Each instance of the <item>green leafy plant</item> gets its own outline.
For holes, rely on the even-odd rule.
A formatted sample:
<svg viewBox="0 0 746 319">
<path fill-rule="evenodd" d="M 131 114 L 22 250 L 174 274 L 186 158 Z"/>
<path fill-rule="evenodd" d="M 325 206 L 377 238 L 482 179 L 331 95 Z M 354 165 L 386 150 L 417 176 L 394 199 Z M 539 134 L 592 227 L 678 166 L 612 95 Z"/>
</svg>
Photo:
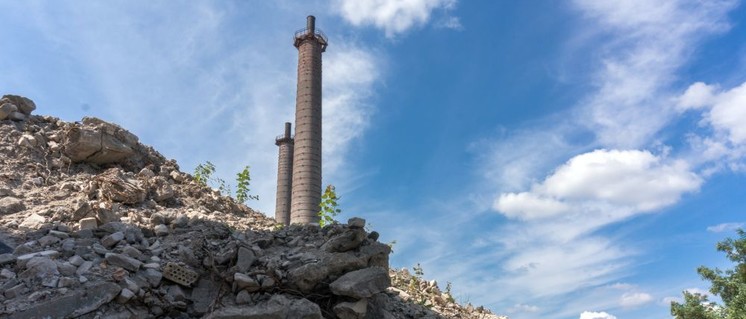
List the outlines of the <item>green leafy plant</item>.
<svg viewBox="0 0 746 319">
<path fill-rule="evenodd" d="M 243 170 L 237 174 L 237 183 L 236 198 L 239 202 L 243 203 L 250 199 L 256 200 L 260 199 L 258 195 L 250 195 L 249 192 L 250 191 L 249 186 L 251 180 L 250 175 L 249 166 L 245 166 Z"/>
<path fill-rule="evenodd" d="M 231 196 L 232 192 L 230 186 L 223 179 L 213 176 L 216 170 L 215 165 L 209 161 L 206 161 L 206 163 L 197 165 L 194 171 L 194 180 L 201 185 L 217 188 L 220 193 L 227 196 Z M 239 202 L 244 203 L 249 199 L 257 200 L 259 199 L 258 195 L 250 195 L 249 193 L 250 175 L 249 166 L 245 166 L 241 172 L 237 173 L 237 177 L 236 181 L 237 185 L 237 190 L 234 198 Z"/>
<path fill-rule="evenodd" d="M 746 230 L 737 229 L 738 239 L 729 238 L 718 243 L 717 250 L 726 253 L 727 258 L 736 264 L 735 269 L 721 270 L 717 268 L 713 269 L 701 266 L 696 270 L 702 278 L 711 282 L 710 292 L 714 295 L 719 296 L 723 302 L 722 305 L 709 301 L 707 296 L 695 293 L 684 292 L 684 303 L 671 302 L 671 314 L 677 319 L 746 319 Z"/>
<path fill-rule="evenodd" d="M 342 212 L 338 206 L 338 202 L 339 198 L 336 193 L 336 190 L 334 186 L 330 184 L 326 188 L 322 196 L 320 205 L 320 210 L 318 214 L 320 218 L 319 224 L 322 228 L 326 225 L 331 224 L 335 222 L 335 217 Z"/>
<path fill-rule="evenodd" d="M 212 174 L 215 172 L 215 168 L 214 164 L 208 161 L 204 164 L 200 164 L 195 168 L 194 173 L 194 178 L 196 182 L 202 185 L 207 186 L 208 181 L 212 178 Z"/>
</svg>

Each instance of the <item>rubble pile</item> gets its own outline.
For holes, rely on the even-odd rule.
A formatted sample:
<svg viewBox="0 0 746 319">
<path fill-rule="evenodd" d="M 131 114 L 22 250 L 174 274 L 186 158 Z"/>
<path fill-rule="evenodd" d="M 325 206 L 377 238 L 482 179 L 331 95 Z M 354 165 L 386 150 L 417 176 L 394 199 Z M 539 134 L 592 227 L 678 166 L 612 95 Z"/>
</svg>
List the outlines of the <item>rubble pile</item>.
<svg viewBox="0 0 746 319">
<path fill-rule="evenodd" d="M 442 292 L 436 280 L 427 281 L 423 279 L 422 269 L 418 266 L 414 268 L 415 274 L 411 274 L 408 269 L 390 269 L 389 274 L 392 281 L 392 286 L 387 290 L 390 294 L 394 295 L 411 304 L 417 304 L 433 311 L 446 318 L 455 318 L 508 319 L 507 317 L 495 315 L 488 309 L 481 306 L 475 307 L 469 303 L 464 306 L 457 303 L 451 294 L 450 289 L 450 283 L 446 286 L 446 290 Z M 408 317 L 418 318 L 417 314 Z M 403 310 L 399 312 L 406 312 L 412 310 Z"/>
<path fill-rule="evenodd" d="M 80 123 L 68 123 L 52 117 L 31 115 L 36 106 L 28 98 L 6 95 L 0 101 L 0 271 L 0 318 L 340 318 L 494 318 L 477 311 L 469 312 L 436 298 L 418 305 L 404 290 L 390 286 L 401 277 L 388 268 L 389 247 L 377 241 L 378 234 L 364 231 L 365 219 L 353 218 L 346 224 L 333 224 L 321 228 L 315 225 L 280 227 L 271 219 L 195 181 L 193 177 L 180 171 L 177 164 L 139 142 L 137 137 L 119 126 L 94 118 L 84 118 Z M 431 288 L 423 287 L 423 295 L 436 295 Z"/>
</svg>

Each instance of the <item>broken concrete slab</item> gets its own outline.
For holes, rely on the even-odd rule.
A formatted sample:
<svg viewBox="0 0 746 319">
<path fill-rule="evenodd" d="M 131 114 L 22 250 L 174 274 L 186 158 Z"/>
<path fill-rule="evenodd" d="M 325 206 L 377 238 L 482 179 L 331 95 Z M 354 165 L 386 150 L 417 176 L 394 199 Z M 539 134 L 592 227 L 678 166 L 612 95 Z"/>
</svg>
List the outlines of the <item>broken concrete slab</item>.
<svg viewBox="0 0 746 319">
<path fill-rule="evenodd" d="M 25 310 L 15 312 L 7 318 L 11 319 L 40 318 L 74 318 L 91 312 L 97 309 L 102 305 L 111 301 L 120 293 L 121 289 L 118 285 L 108 282 L 103 282 L 96 285 L 89 287 L 85 290 L 77 291 L 70 295 L 63 296 L 41 303 L 36 304 Z"/>
</svg>

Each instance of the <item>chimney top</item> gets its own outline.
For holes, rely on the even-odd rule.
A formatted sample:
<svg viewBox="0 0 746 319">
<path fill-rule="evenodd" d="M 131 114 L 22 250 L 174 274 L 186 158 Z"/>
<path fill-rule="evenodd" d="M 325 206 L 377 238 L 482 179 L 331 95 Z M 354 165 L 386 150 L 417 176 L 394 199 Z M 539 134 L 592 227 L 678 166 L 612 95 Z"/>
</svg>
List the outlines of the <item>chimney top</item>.
<svg viewBox="0 0 746 319">
<path fill-rule="evenodd" d="M 307 29 L 311 35 L 315 33 L 315 18 L 313 15 L 309 15 L 308 17 L 307 15 Z"/>
</svg>

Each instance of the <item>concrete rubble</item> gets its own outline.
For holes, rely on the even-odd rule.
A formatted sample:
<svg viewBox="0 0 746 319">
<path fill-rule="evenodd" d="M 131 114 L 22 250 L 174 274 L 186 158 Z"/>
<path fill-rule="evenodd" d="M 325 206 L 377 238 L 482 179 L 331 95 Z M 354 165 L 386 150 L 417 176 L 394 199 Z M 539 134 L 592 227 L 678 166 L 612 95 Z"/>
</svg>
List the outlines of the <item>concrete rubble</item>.
<svg viewBox="0 0 746 319">
<path fill-rule="evenodd" d="M 181 172 L 175 161 L 166 159 L 150 147 L 140 144 L 137 137 L 118 126 L 95 118 L 85 118 L 79 123 L 68 123 L 52 117 L 31 115 L 37 106 L 30 99 L 7 94 L 0 101 L 0 213 L 0 318 L 412 318 L 500 318 L 484 310 L 459 306 L 428 285 L 418 297 L 429 300 L 429 305 L 403 290 L 411 283 L 405 272 L 388 269 L 389 246 L 377 242 L 377 234 L 365 232 L 365 219 L 353 218 L 346 224 L 334 224 L 321 228 L 315 225 L 278 227 L 273 219 L 195 182 L 189 174 Z"/>
</svg>

